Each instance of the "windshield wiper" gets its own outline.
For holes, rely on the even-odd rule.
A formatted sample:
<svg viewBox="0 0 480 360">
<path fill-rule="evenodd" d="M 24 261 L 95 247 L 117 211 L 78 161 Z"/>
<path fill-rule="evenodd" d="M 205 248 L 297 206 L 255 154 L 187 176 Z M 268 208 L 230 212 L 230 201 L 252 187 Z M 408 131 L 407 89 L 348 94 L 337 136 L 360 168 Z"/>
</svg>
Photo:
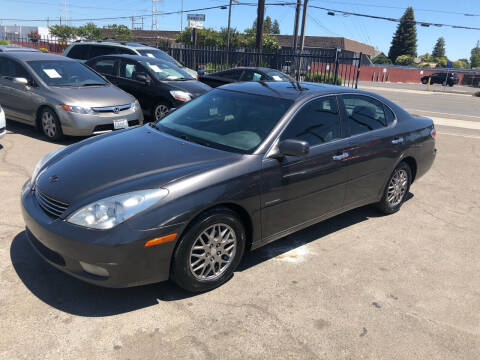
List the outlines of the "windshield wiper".
<svg viewBox="0 0 480 360">
<path fill-rule="evenodd" d="M 150 125 L 150 126 L 157 130 L 161 130 L 159 126 L 154 122 L 152 122 L 148 124 Z"/>
<path fill-rule="evenodd" d="M 208 147 L 212 147 L 210 143 L 197 139 L 192 138 L 187 135 L 183 134 L 179 134 L 178 137 L 186 141 L 196 143 L 200 145 L 202 145 Z"/>
<path fill-rule="evenodd" d="M 83 87 L 92 86 L 103 86 L 107 84 L 101 83 L 87 83 L 85 84 L 80 85 Z"/>
</svg>

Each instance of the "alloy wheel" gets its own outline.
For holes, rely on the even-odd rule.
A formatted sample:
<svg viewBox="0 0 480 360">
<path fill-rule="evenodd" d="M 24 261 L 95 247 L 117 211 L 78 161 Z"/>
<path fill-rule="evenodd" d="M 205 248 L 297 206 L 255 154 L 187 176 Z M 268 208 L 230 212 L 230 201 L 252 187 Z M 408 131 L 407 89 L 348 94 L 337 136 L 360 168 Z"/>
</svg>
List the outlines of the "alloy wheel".
<svg viewBox="0 0 480 360">
<path fill-rule="evenodd" d="M 406 191 L 408 187 L 408 175 L 406 170 L 402 169 L 398 169 L 393 175 L 389 183 L 387 193 L 387 198 L 388 204 L 392 207 L 399 205 L 402 201 L 405 195 Z"/>
<path fill-rule="evenodd" d="M 217 224 L 210 226 L 199 235 L 194 242 L 190 252 L 189 261 L 189 265 L 191 272 L 196 279 L 201 280 L 213 280 L 219 278 L 229 267 L 235 257 L 237 246 L 237 240 L 235 232 L 231 227 L 225 224 Z"/>
<path fill-rule="evenodd" d="M 52 113 L 48 111 L 44 111 L 42 115 L 41 122 L 42 120 L 42 125 L 44 132 L 49 138 L 53 138 L 56 136 L 57 132 L 57 126 L 55 120 L 55 119 Z"/>
<path fill-rule="evenodd" d="M 155 120 L 157 120 L 157 121 L 161 119 L 165 116 L 166 116 L 169 111 L 169 109 L 166 105 L 162 104 L 160 104 L 156 106 L 154 112 Z"/>
</svg>

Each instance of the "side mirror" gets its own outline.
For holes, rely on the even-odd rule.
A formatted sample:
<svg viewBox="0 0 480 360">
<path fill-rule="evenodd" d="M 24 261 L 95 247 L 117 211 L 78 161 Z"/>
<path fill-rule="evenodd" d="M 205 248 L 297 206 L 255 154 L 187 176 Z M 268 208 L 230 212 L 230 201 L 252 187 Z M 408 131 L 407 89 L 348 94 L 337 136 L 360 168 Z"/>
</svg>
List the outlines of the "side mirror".
<svg viewBox="0 0 480 360">
<path fill-rule="evenodd" d="M 206 74 L 208 72 L 204 69 L 199 69 L 197 72 L 198 75 L 201 76 Z"/>
<path fill-rule="evenodd" d="M 310 146 L 308 142 L 300 140 L 292 139 L 288 139 L 281 141 L 278 145 L 279 155 L 286 156 L 295 156 L 299 157 L 306 156 L 309 152 Z"/>
<path fill-rule="evenodd" d="M 150 80 L 148 76 L 144 73 L 139 73 L 135 75 L 135 80 L 141 82 L 146 83 L 150 83 Z"/>
<path fill-rule="evenodd" d="M 29 85 L 29 83 L 27 79 L 22 77 L 16 77 L 14 78 L 13 79 L 13 83 L 16 84 L 25 86 Z"/>
</svg>

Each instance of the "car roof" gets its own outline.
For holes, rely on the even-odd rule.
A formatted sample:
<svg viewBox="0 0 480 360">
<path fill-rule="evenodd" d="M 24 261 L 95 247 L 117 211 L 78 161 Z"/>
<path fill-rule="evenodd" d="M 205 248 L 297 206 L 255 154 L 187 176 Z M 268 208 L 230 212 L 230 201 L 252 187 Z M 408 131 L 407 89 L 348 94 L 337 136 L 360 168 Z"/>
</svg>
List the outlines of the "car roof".
<svg viewBox="0 0 480 360">
<path fill-rule="evenodd" d="M 65 61 L 77 61 L 60 55 L 50 54 L 39 52 L 7 52 L 5 53 L 0 53 L 0 56 L 12 58 L 17 59 L 24 61 L 50 60 Z"/>
<path fill-rule="evenodd" d="M 122 58 L 129 59 L 137 61 L 143 61 L 147 60 L 152 61 L 157 61 L 169 63 L 171 63 L 162 59 L 138 55 L 122 54 L 110 54 L 108 55 L 102 55 L 95 58 L 93 58 L 87 61 L 88 62 L 89 62 L 94 59 L 101 58 Z"/>
<path fill-rule="evenodd" d="M 0 52 L 39 52 L 39 50 L 33 48 L 25 47 L 14 45 L 0 45 Z"/>
<path fill-rule="evenodd" d="M 345 87 L 319 83 L 315 83 L 290 81 L 276 82 L 274 81 L 258 82 L 239 82 L 221 86 L 219 89 L 234 91 L 259 95 L 277 97 L 296 101 L 324 94 L 350 93 L 355 92 L 361 94 L 369 94 L 363 91 Z"/>
<path fill-rule="evenodd" d="M 83 45 L 103 45 L 118 46 L 122 47 L 138 49 L 142 49 L 159 50 L 157 48 L 142 44 L 133 42 L 129 42 L 110 40 L 80 40 L 73 43 L 72 44 L 73 46 L 82 44 Z"/>
</svg>

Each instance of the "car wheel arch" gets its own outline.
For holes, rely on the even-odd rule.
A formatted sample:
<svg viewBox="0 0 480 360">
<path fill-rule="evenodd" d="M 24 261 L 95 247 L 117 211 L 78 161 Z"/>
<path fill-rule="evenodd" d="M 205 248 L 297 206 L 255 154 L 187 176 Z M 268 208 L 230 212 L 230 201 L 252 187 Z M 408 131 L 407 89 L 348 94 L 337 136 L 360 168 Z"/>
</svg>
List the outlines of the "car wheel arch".
<svg viewBox="0 0 480 360">
<path fill-rule="evenodd" d="M 400 162 L 404 162 L 409 166 L 411 171 L 412 177 L 411 183 L 413 183 L 415 179 L 417 171 L 417 163 L 414 157 L 410 156 L 406 156 L 402 158 L 401 158 L 396 165 L 397 167 Z"/>
<path fill-rule="evenodd" d="M 36 112 L 35 120 L 35 124 L 36 128 L 40 130 L 42 129 L 41 120 L 40 116 L 41 116 L 43 110 L 45 109 L 49 109 L 54 112 L 57 117 L 59 118 L 57 111 L 51 105 L 45 104 L 43 104 L 39 106 Z"/>
</svg>

